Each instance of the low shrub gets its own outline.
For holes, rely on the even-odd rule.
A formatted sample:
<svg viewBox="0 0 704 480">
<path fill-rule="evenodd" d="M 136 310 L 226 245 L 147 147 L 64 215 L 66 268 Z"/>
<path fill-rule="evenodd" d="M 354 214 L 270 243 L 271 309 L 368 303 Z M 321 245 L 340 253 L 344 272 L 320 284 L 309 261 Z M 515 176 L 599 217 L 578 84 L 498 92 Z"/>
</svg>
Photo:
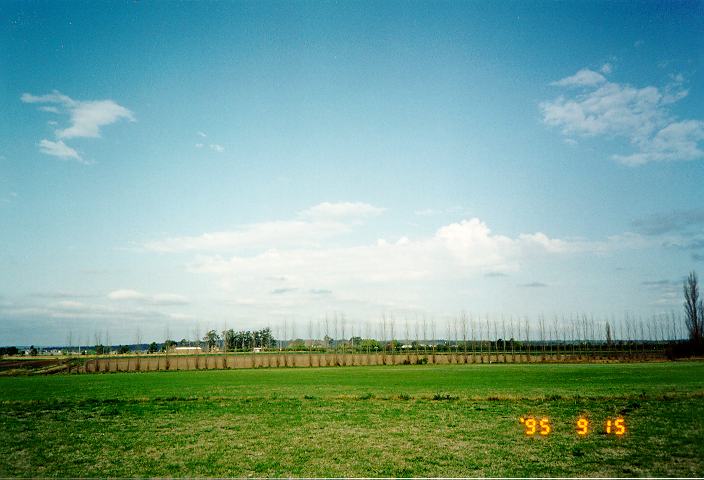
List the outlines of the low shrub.
<svg viewBox="0 0 704 480">
<path fill-rule="evenodd" d="M 458 397 L 457 396 L 453 396 L 449 394 L 445 393 L 437 393 L 433 396 L 433 400 L 438 401 L 453 401 L 458 399 Z"/>
</svg>

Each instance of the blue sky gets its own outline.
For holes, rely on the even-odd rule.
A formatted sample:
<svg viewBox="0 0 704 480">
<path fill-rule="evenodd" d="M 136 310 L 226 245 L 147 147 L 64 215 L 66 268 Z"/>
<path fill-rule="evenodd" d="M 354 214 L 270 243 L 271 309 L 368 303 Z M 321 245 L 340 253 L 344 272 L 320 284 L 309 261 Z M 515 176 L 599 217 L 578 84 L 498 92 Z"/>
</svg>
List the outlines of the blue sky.
<svg viewBox="0 0 704 480">
<path fill-rule="evenodd" d="M 197 330 L 272 326 L 281 336 L 304 335 L 304 326 L 336 312 L 360 332 L 385 313 L 401 321 L 426 317 L 441 323 L 465 310 L 477 315 L 521 316 L 591 314 L 601 318 L 680 311 L 681 279 L 692 269 L 704 270 L 704 71 L 704 3 L 690 2 L 2 2 L 0 12 L 0 344 L 64 343 L 69 333 L 87 343 L 108 333 L 112 342 L 132 342 L 136 338 L 190 337 Z"/>
</svg>

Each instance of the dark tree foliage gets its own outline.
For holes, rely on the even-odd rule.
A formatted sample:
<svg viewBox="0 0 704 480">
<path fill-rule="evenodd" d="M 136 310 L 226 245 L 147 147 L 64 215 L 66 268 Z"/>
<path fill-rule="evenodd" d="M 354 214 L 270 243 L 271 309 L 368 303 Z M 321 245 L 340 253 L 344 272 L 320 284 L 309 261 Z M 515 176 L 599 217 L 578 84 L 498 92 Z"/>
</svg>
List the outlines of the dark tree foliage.
<svg viewBox="0 0 704 480">
<path fill-rule="evenodd" d="M 118 349 L 118 353 L 121 354 L 126 354 L 130 352 L 130 350 L 129 346 L 125 345 L 120 345 L 120 346 Z"/>
<path fill-rule="evenodd" d="M 251 350 L 255 347 L 266 348 L 270 348 L 274 345 L 276 341 L 272 335 L 270 328 L 267 327 L 261 330 L 253 331 L 238 331 L 236 332 L 232 329 L 226 331 L 224 340 L 228 351 L 246 351 Z"/>
<path fill-rule="evenodd" d="M 20 352 L 19 351 L 16 346 L 13 346 L 9 347 L 0 347 L 0 356 L 7 355 L 16 355 Z"/>
<path fill-rule="evenodd" d="M 684 283 L 683 288 L 685 300 L 684 304 L 685 312 L 685 321 L 689 333 L 690 339 L 695 346 L 701 345 L 702 337 L 704 330 L 704 306 L 701 299 L 699 299 L 699 291 L 698 280 L 696 272 L 692 271 Z"/>
<path fill-rule="evenodd" d="M 211 352 L 217 344 L 217 343 L 220 339 L 220 337 L 215 330 L 209 330 L 203 338 L 203 341 L 207 343 L 208 347 L 208 348 Z"/>
<path fill-rule="evenodd" d="M 155 353 L 158 351 L 158 344 L 157 346 L 156 342 L 152 342 L 149 346 L 147 352 L 148 353 L 150 354 Z"/>
</svg>

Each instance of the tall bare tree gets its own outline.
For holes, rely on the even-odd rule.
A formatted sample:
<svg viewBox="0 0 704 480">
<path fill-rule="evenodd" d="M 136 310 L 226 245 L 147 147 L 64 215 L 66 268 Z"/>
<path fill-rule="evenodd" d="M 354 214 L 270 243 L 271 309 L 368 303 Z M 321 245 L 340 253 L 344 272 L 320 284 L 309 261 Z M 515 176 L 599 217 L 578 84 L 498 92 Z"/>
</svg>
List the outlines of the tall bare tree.
<svg viewBox="0 0 704 480">
<path fill-rule="evenodd" d="M 691 271 L 687 279 L 683 284 L 685 317 L 685 322 L 689 335 L 690 340 L 697 346 L 701 345 L 704 328 L 704 306 L 699 296 L 699 291 L 698 278 L 695 271 Z"/>
<path fill-rule="evenodd" d="M 473 317 L 470 317 L 470 329 L 471 333 L 472 355 L 472 363 L 476 363 L 476 342 L 475 325 L 475 321 Z"/>
<path fill-rule="evenodd" d="M 467 330 L 468 326 L 467 324 L 468 320 L 466 312 L 462 310 L 461 317 L 461 324 L 463 340 L 463 363 L 467 363 L 468 359 L 467 356 Z"/>
</svg>

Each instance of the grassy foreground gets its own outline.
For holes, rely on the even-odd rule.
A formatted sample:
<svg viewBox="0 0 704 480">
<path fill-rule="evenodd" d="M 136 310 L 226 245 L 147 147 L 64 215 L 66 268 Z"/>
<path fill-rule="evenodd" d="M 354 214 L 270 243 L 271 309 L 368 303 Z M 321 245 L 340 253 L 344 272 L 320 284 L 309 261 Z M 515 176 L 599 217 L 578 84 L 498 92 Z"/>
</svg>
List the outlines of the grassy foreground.
<svg viewBox="0 0 704 480">
<path fill-rule="evenodd" d="M 132 476 L 704 476 L 704 363 L 664 363 L 595 365 L 451 365 L 197 371 L 0 378 L 0 476 L 59 476 L 63 477 Z M 517 419 L 524 415 L 548 416 L 554 429 L 547 437 L 526 437 Z M 624 438 L 603 434 L 603 422 L 618 415 L 625 417 L 628 430 Z M 592 420 L 593 432 L 583 438 L 577 435 L 575 421 L 582 414 Z"/>
</svg>

